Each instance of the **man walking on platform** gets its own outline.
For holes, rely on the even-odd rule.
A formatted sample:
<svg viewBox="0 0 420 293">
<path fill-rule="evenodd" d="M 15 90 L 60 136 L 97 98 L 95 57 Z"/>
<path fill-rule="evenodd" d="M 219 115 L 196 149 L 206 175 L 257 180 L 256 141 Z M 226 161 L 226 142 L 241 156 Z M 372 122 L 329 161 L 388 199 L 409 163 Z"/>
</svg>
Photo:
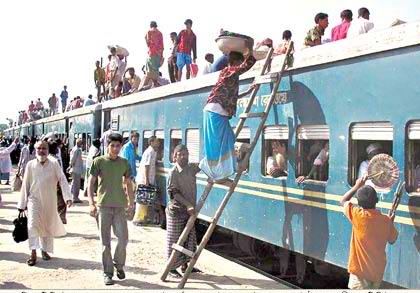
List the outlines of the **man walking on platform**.
<svg viewBox="0 0 420 293">
<path fill-rule="evenodd" d="M 18 206 L 19 211 L 23 211 L 28 208 L 28 240 L 31 251 L 31 257 L 27 260 L 27 264 L 31 266 L 35 265 L 37 260 L 36 250 L 41 249 L 43 260 L 47 261 L 51 259 L 49 253 L 53 253 L 53 238 L 64 236 L 66 232 L 58 214 L 57 207 L 57 183 L 59 183 L 65 200 L 68 207 L 72 206 L 71 193 L 66 178 L 57 160 L 48 156 L 48 143 L 44 141 L 40 141 L 35 144 L 36 154 L 36 159 L 29 161 L 27 165 L 21 191 L 21 197 Z"/>
<path fill-rule="evenodd" d="M 70 156 L 70 173 L 72 174 L 72 178 L 71 191 L 73 195 L 73 202 L 76 203 L 82 203 L 82 202 L 79 198 L 80 186 L 81 182 L 81 178 L 83 171 L 83 167 L 82 152 L 81 148 L 82 144 L 82 138 L 81 140 L 80 138 L 76 140 L 76 144 L 71 151 Z"/>
<path fill-rule="evenodd" d="M 104 281 L 105 285 L 113 285 L 114 283 L 112 279 L 115 267 L 117 271 L 117 276 L 120 280 L 125 278 L 124 266 L 126 259 L 126 247 L 128 243 L 128 230 L 125 210 L 128 207 L 131 211 L 134 207 L 134 195 L 130 178 L 130 168 L 127 160 L 118 156 L 122 146 L 123 138 L 119 133 L 113 133 L 108 136 L 108 149 L 107 154 L 96 158 L 91 166 L 88 186 L 88 190 L 90 210 L 90 215 L 94 217 L 98 216 L 98 221 L 102 246 L 102 262 L 104 274 Z M 113 258 L 111 254 L 111 226 L 118 241 L 115 251 Z M 97 198 L 97 204 L 94 200 L 95 184 L 98 179 Z M 124 193 L 123 184 L 124 184 L 127 194 Z"/>
</svg>

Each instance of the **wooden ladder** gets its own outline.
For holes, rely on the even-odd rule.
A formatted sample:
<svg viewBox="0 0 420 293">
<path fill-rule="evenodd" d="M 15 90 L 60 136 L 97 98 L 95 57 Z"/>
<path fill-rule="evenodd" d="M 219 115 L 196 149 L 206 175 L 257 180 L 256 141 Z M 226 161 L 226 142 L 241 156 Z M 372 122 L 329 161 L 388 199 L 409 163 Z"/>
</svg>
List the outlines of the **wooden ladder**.
<svg viewBox="0 0 420 293">
<path fill-rule="evenodd" d="M 284 57 L 283 64 L 280 72 L 274 73 L 268 73 L 271 64 L 273 52 L 273 48 L 270 49 L 265 59 L 260 75 L 255 77 L 254 82 L 257 86 L 253 89 L 248 103 L 243 113 L 239 117 L 239 121 L 235 130 L 235 138 L 237 138 L 245 123 L 246 119 L 251 118 L 261 118 L 257 131 L 242 162 L 248 162 L 265 125 L 266 120 L 276 97 L 277 91 L 280 85 L 281 79 L 284 72 L 288 65 L 289 56 L 293 47 L 293 43 L 291 43 Z M 244 170 L 239 168 L 233 180 L 229 179 L 227 183 L 222 184 L 230 188 L 225 195 L 214 216 L 210 221 L 210 224 L 201 242 L 198 246 L 195 252 L 189 250 L 183 247 L 184 244 L 187 239 L 190 232 L 194 226 L 198 215 L 215 183 L 214 181 L 208 180 L 206 187 L 197 204 L 194 215 L 190 216 L 186 226 L 176 244 L 172 246 L 173 250 L 166 264 L 166 267 L 161 276 L 161 280 L 165 281 L 169 272 L 179 253 L 182 253 L 191 258 L 187 269 L 178 285 L 179 290 L 184 288 L 186 282 L 203 249 L 204 249 L 217 225 L 217 223 L 236 188 Z M 272 90 L 267 104 L 263 112 L 250 112 L 260 85 L 267 83 L 273 83 Z"/>
</svg>

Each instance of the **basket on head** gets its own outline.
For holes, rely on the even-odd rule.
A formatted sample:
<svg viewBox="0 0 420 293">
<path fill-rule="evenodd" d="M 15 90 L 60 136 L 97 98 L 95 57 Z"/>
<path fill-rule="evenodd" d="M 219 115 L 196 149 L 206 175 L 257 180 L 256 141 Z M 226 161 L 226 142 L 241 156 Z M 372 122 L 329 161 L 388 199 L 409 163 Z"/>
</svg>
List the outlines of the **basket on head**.
<svg viewBox="0 0 420 293">
<path fill-rule="evenodd" d="M 397 164 L 395 160 L 390 156 L 386 154 L 378 154 L 373 157 L 370 161 L 368 167 L 368 176 L 371 180 L 377 187 L 386 189 L 392 186 L 398 181 L 399 177 L 399 169 Z"/>
</svg>

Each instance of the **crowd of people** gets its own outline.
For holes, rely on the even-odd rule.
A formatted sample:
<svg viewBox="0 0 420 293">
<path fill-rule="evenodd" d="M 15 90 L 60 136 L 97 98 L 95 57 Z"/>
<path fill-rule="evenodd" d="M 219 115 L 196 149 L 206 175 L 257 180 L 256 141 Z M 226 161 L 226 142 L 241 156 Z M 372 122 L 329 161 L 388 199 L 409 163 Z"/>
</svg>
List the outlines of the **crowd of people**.
<svg viewBox="0 0 420 293">
<path fill-rule="evenodd" d="M 125 279 L 124 265 L 128 240 L 127 215 L 130 211 L 140 212 L 135 203 L 135 193 L 156 185 L 156 166 L 160 141 L 154 136 L 148 138 L 148 146 L 141 156 L 138 148 L 139 134 L 135 131 L 131 132 L 129 142 L 123 145 L 123 136 L 108 129 L 100 139 L 93 142 L 87 159 L 87 182 L 84 194 L 88 196 L 90 215 L 97 220 L 102 248 L 102 261 L 105 285 L 113 285 L 114 270 L 119 279 Z M 253 41 L 246 41 L 248 55 L 232 51 L 221 57 L 226 60 L 218 63 L 219 78 L 209 95 L 203 113 L 204 156 L 199 165 L 189 164 L 187 147 L 181 144 L 175 147 L 172 156 L 174 166 L 169 175 L 166 193 L 170 200 L 166 207 L 167 239 L 167 257 L 171 255 L 173 245 L 179 238 L 190 216 L 196 214 L 196 174 L 202 170 L 213 182 L 224 184 L 233 174 L 246 170 L 248 164 L 238 164 L 237 153 L 235 149 L 235 136 L 229 121 L 236 113 L 237 99 L 248 94 L 257 87 L 253 83 L 245 93 L 239 93 L 239 76 L 252 68 L 256 61 L 253 55 Z M 79 139 L 70 151 L 66 142 L 50 136 L 36 141 L 26 138 L 21 163 L 27 165 L 18 174 L 24 177 L 18 209 L 22 212 L 26 209 L 28 214 L 29 243 L 31 255 L 26 264 L 33 266 L 37 261 L 36 249 L 41 249 L 42 259 L 48 261 L 53 250 L 53 238 L 64 235 L 65 212 L 67 207 L 79 202 L 80 185 L 83 169 L 81 148 L 83 142 Z M 349 263 L 350 280 L 349 287 L 353 289 L 379 288 L 385 268 L 385 245 L 395 241 L 398 233 L 393 224 L 395 214 L 383 215 L 375 209 L 378 200 L 375 188 L 365 183 L 369 180 L 363 170 L 354 187 L 344 195 L 341 201 L 345 214 L 353 226 Z M 97 88 L 98 100 L 118 98 L 122 95 L 151 88 L 159 85 L 159 69 L 163 62 L 163 39 L 156 22 L 152 21 L 145 38 L 149 50 L 145 68 L 145 76 L 141 80 L 135 73 L 134 68 L 127 68 L 127 53 L 121 47 L 111 46 L 108 66 L 104 70 L 97 61 L 94 77 Z M 192 30 L 192 21 L 188 18 L 184 23 L 186 27 L 178 34 L 171 34 L 173 45 L 167 67 L 172 68 L 171 80 L 180 81 L 184 67 L 188 79 L 194 73 L 190 65 L 196 63 L 196 37 Z M 369 21 L 369 10 L 361 7 L 358 20 L 352 23 L 351 10 L 342 11 L 343 22 L 332 30 L 334 41 L 347 37 L 351 34 L 367 33 L 374 26 Z M 286 173 L 286 146 L 279 143 L 273 143 L 271 160 L 267 164 L 267 173 L 278 176 Z M 322 167 L 329 162 L 329 142 L 320 144 L 309 175 L 300 177 L 296 180 L 299 184 L 312 176 L 322 177 Z M 322 44 L 322 37 L 328 24 L 328 14 L 320 13 L 315 16 L 316 26 L 309 31 L 304 41 L 306 46 L 316 46 Z M 189 258 L 182 254 L 170 269 L 170 275 L 175 278 L 182 277 L 178 270 L 185 271 Z M 284 31 L 283 36 L 284 43 L 275 48 L 278 54 L 283 54 L 287 51 L 292 35 L 290 31 Z M 193 252 L 197 248 L 194 228 L 188 236 L 187 248 Z M 114 255 L 111 254 L 111 226 L 118 240 Z M 0 157 L 7 157 L 16 146 L 16 139 L 10 147 L 0 150 Z M 264 39 L 257 47 L 274 45 L 270 39 Z M 358 201 L 358 208 L 349 202 L 355 193 Z M 380 151 L 377 147 L 371 146 L 367 154 Z M 206 55 L 207 62 L 212 63 L 214 56 Z M 99 150 L 101 143 L 103 147 L 103 156 Z M 211 66 L 207 63 L 206 71 L 210 71 Z M 71 189 L 67 180 L 71 177 Z"/>
<path fill-rule="evenodd" d="M 94 72 L 94 82 L 96 90 L 96 99 L 90 94 L 86 99 L 76 95 L 70 102 L 66 85 L 61 92 L 59 98 L 53 93 L 48 99 L 48 107 L 44 107 L 40 97 L 35 101 L 31 101 L 27 110 L 19 111 L 17 125 L 25 123 L 59 113 L 59 106 L 61 101 L 61 112 L 68 111 L 123 96 L 176 82 L 181 81 L 185 67 L 185 78 L 188 79 L 197 76 L 198 68 L 196 64 L 197 58 L 197 38 L 192 29 L 193 22 L 190 18 L 184 21 L 185 28 L 178 33 L 174 32 L 170 33 L 171 46 L 167 58 L 168 79 L 163 77 L 160 68 L 165 64 L 163 36 L 154 20 L 150 22 L 150 27 L 145 36 L 145 42 L 148 49 L 145 65 L 141 69 L 143 75 L 141 79 L 134 67 L 127 67 L 127 57 L 129 53 L 125 48 L 118 46 L 109 46 L 108 64 L 102 67 L 102 61 L 96 61 Z M 370 13 L 367 8 L 363 7 L 358 10 L 358 18 L 353 20 L 353 12 L 348 9 L 342 11 L 340 15 L 342 22 L 332 29 L 330 38 L 324 38 L 324 32 L 329 25 L 328 14 L 320 12 L 314 18 L 315 26 L 307 32 L 303 42 L 305 48 L 320 45 L 324 43 L 337 41 L 367 33 L 374 28 L 374 23 L 370 19 Z M 200 74 L 207 74 L 219 71 L 226 67 L 228 63 L 228 54 L 222 54 L 216 60 L 214 54 L 206 53 L 204 59 L 204 66 Z M 282 35 L 282 42 L 275 47 L 274 55 L 285 54 L 291 43 L 293 33 L 289 30 L 285 30 Z M 257 43 L 254 50 L 273 47 L 273 42 L 269 37 Z M 222 36 L 225 31 L 221 29 L 220 33 Z M 395 24 L 402 24 L 401 20 Z"/>
</svg>

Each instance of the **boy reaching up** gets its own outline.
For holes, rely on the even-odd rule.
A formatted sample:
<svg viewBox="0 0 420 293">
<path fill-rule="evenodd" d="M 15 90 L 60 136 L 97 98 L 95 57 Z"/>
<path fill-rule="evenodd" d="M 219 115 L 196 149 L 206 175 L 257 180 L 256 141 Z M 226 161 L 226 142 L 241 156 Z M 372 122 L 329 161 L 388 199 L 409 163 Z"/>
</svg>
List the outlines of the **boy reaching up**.
<svg viewBox="0 0 420 293">
<path fill-rule="evenodd" d="M 386 254 L 385 249 L 387 243 L 393 244 L 397 239 L 398 233 L 393 223 L 395 214 L 383 215 L 380 211 L 376 210 L 376 204 L 378 200 L 376 192 L 374 188 L 365 184 L 368 175 L 366 175 L 356 181 L 356 183 L 343 197 L 339 203 L 344 207 L 344 212 L 346 216 L 352 224 L 352 233 L 349 256 L 348 271 L 350 274 L 348 287 L 351 289 L 376 289 L 380 287 L 385 269 L 386 263 Z M 353 205 L 350 200 L 356 192 L 358 203 L 358 207 Z"/>
</svg>

